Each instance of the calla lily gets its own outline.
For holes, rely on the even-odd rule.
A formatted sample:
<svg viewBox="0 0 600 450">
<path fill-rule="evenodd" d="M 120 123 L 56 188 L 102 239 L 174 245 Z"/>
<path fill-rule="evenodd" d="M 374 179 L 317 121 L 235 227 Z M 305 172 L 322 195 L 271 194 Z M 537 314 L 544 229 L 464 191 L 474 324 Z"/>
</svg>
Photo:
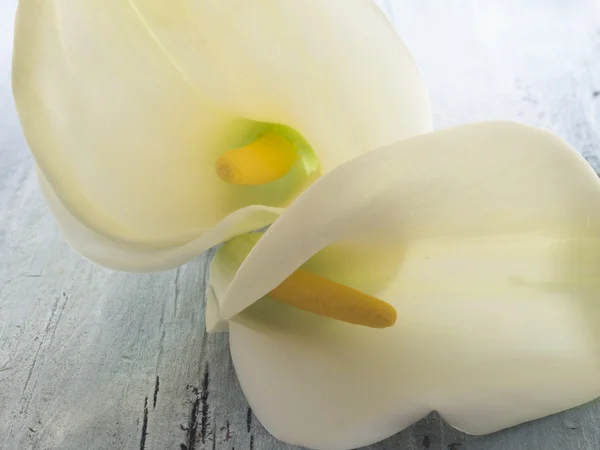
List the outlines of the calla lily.
<svg viewBox="0 0 600 450">
<path fill-rule="evenodd" d="M 42 190 L 71 244 L 83 255 L 105 266 L 132 271 L 172 268 L 225 240 L 211 264 L 206 323 L 209 331 L 229 330 L 233 361 L 244 393 L 259 419 L 279 440 L 316 449 L 349 449 L 388 437 L 435 409 L 454 427 L 473 434 L 487 433 L 575 406 L 600 395 L 599 322 L 600 258 L 600 182 L 584 160 L 564 142 L 542 130 L 501 122 L 475 124 L 418 136 L 430 130 L 430 116 L 422 80 L 405 48 L 374 4 L 363 0 L 249 2 L 240 0 L 179 2 L 98 0 L 82 2 L 20 0 L 16 27 L 13 86 L 19 114 L 36 162 Z M 274 223 L 264 234 L 249 232 Z"/>
<path fill-rule="evenodd" d="M 277 439 L 314 449 L 351 449 L 386 438 L 435 410 L 453 427 L 472 434 L 485 434 L 582 404 L 600 395 L 600 180 L 583 159 L 562 140 L 542 130 L 501 121 L 468 125 L 416 137 L 370 152 L 335 169 L 307 188 L 264 234 L 243 235 L 225 244 L 212 261 L 208 328 L 216 330 L 228 323 L 232 358 L 242 389 L 259 420 Z M 399 315 L 394 327 L 376 329 L 333 320 L 274 301 L 268 294 L 300 267 L 391 303 Z"/>
<path fill-rule="evenodd" d="M 269 224 L 311 181 L 340 164 L 377 147 L 432 129 L 426 90 L 419 72 L 399 37 L 373 2 L 361 0 L 250 2 L 243 0 L 144 1 L 92 0 L 82 2 L 21 0 L 17 14 L 13 71 L 13 89 L 22 126 L 36 162 L 44 194 L 72 246 L 89 259 L 112 268 L 131 271 L 149 271 L 176 267 L 216 244 Z M 261 151 L 271 171 L 256 178 L 247 156 Z M 250 173 L 239 186 L 239 174 L 248 168 Z"/>
</svg>

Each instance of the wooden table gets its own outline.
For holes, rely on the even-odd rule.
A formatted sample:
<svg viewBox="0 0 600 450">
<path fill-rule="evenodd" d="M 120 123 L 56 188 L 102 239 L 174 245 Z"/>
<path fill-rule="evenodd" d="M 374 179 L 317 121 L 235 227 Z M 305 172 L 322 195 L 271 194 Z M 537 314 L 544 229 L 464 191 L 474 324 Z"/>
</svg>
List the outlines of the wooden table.
<svg viewBox="0 0 600 450">
<path fill-rule="evenodd" d="M 287 449 L 267 434 L 247 406 L 232 368 L 226 335 L 206 335 L 204 331 L 204 300 L 202 296 L 208 257 L 200 257 L 178 270 L 144 276 L 112 272 L 85 262 L 67 246 L 39 194 L 30 157 L 17 120 L 11 95 L 9 75 L 13 16 L 17 0 L 0 0 L 0 449 L 40 449 L 84 450 L 89 449 L 191 450 L 210 449 Z M 549 128 L 580 150 L 595 168 L 600 170 L 600 7 L 596 0 L 402 0 L 382 1 L 420 65 L 430 88 L 436 128 L 485 119 L 509 119 Z M 491 435 L 474 438 L 450 429 L 435 414 L 371 449 L 492 450 L 600 450 L 600 401 L 582 407 Z"/>
</svg>

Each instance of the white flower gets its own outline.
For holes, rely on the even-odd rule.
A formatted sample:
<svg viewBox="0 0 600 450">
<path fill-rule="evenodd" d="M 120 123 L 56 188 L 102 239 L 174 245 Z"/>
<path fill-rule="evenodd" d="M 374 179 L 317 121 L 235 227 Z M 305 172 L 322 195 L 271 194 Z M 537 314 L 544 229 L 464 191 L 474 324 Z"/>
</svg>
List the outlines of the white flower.
<svg viewBox="0 0 600 450">
<path fill-rule="evenodd" d="M 91 0 L 83 2 L 20 0 L 16 28 L 13 84 L 20 120 L 37 165 L 43 191 L 69 242 L 83 255 L 103 265 L 123 270 L 144 271 L 176 267 L 216 244 L 227 241 L 212 261 L 206 326 L 212 331 L 229 328 L 233 361 L 244 392 L 262 424 L 280 440 L 317 449 L 349 449 L 384 439 L 436 409 L 452 425 L 471 434 L 487 433 L 584 403 L 600 394 L 600 305 L 600 182 L 583 159 L 559 139 L 543 131 L 501 122 L 476 124 L 419 136 L 431 128 L 426 93 L 418 70 L 388 22 L 372 2 L 364 0 L 279 1 L 215 0 Z M 274 223 L 264 235 L 248 232 Z"/>
<path fill-rule="evenodd" d="M 259 240 L 252 235 L 227 242 L 212 262 L 209 328 L 217 329 L 228 320 L 232 358 L 242 389 L 259 420 L 277 439 L 315 449 L 349 449 L 376 442 L 397 432 L 435 410 L 453 427 L 472 434 L 488 433 L 582 404 L 600 395 L 600 181 L 584 160 L 564 142 L 545 131 L 509 123 L 496 122 L 468 125 L 416 137 L 366 154 L 329 172 L 300 195 Z M 268 293 L 300 267 L 391 303 L 399 314 L 394 326 L 378 329 L 348 324 L 289 307 L 268 297 Z"/>
<path fill-rule="evenodd" d="M 147 1 L 126 0 L 46 1 L 21 0 L 17 15 L 12 86 L 25 135 L 36 161 L 42 189 L 69 242 L 83 255 L 103 265 L 129 271 L 148 271 L 176 267 L 222 241 L 268 224 L 318 175 L 378 146 L 431 130 L 430 115 L 425 87 L 416 66 L 390 24 L 373 2 L 362 0 L 279 1 L 273 2 L 237 0 Z M 215 162 L 227 151 L 250 143 L 269 130 L 290 141 L 298 159 L 284 177 L 260 187 L 227 184 L 216 175 Z"/>
</svg>

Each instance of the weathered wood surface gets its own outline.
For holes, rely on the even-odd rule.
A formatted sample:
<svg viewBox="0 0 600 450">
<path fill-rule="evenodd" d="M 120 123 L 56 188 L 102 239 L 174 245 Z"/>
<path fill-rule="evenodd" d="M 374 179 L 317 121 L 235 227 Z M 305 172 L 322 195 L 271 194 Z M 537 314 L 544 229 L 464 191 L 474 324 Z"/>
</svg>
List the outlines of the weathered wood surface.
<svg viewBox="0 0 600 450">
<path fill-rule="evenodd" d="M 252 415 L 239 388 L 230 362 L 227 335 L 204 335 L 203 287 L 208 259 L 203 256 L 176 271 L 143 276 L 111 272 L 85 262 L 67 247 L 39 194 L 11 98 L 9 76 L 12 23 L 16 0 L 0 0 L 0 449 L 30 449 L 136 449 L 144 450 L 257 449 L 290 449 L 271 438 Z M 467 0 L 400 0 L 383 2 L 421 67 L 430 87 L 436 129 L 478 119 L 511 119 L 550 128 L 577 148 L 600 170 L 600 6 L 596 0 L 500 0 L 475 2 Z M 472 438 L 451 429 L 434 415 L 371 449 L 492 450 L 595 450 L 600 448 L 600 400 L 586 406 L 485 437 Z"/>
</svg>

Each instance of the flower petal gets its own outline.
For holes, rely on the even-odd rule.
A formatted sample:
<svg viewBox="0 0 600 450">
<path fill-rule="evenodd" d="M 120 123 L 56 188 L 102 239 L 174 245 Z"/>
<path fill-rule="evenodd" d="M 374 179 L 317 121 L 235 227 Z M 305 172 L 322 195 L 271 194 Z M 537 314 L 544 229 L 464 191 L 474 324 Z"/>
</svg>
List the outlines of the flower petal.
<svg viewBox="0 0 600 450">
<path fill-rule="evenodd" d="M 13 87 L 23 128 L 39 167 L 66 208 L 89 228 L 113 240 L 136 244 L 152 243 L 154 247 L 181 244 L 195 237 L 226 214 L 208 188 L 218 182 L 212 166 L 223 136 L 229 133 L 234 116 L 222 113 L 195 92 L 152 39 L 128 2 L 96 1 L 74 4 L 62 1 L 40 2 L 25 0 L 20 2 L 16 26 Z"/>
<path fill-rule="evenodd" d="M 516 240 L 510 237 L 489 241 L 483 239 L 465 243 L 421 243 L 407 249 L 399 275 L 378 294 L 398 309 L 398 323 L 382 331 L 333 321 L 263 299 L 230 320 L 231 354 L 242 389 L 259 420 L 274 436 L 285 442 L 317 449 L 349 449 L 376 442 L 399 431 L 436 409 L 454 427 L 473 434 L 484 434 L 576 406 L 600 395 L 599 318 L 598 314 L 600 242 L 571 242 L 560 247 L 551 239 Z M 567 264 L 574 265 L 574 256 L 595 277 L 592 284 L 580 283 Z M 335 271 L 321 270 L 319 275 L 335 277 Z M 371 261 L 356 263 L 367 271 Z"/>
<path fill-rule="evenodd" d="M 332 0 L 307 7 L 303 2 L 283 1 L 276 5 L 241 2 L 176 2 L 96 0 L 81 2 L 21 0 L 17 16 L 13 70 L 13 89 L 23 129 L 39 167 L 61 208 L 90 232 L 68 238 L 84 254 L 91 247 L 106 257 L 94 259 L 99 263 L 142 270 L 148 267 L 123 260 L 131 247 L 151 252 L 157 249 L 167 252 L 196 241 L 192 246 L 197 253 L 219 242 L 202 236 L 227 216 L 230 226 L 235 210 L 250 207 L 242 217 L 256 213 L 263 218 L 270 208 L 285 207 L 310 180 L 294 173 L 278 184 L 274 190 L 226 185 L 214 172 L 214 162 L 223 151 L 251 142 L 266 127 L 265 122 L 287 125 L 304 135 L 318 151 L 324 170 L 373 147 L 430 129 L 430 120 L 426 94 L 417 68 L 389 24 L 370 2 L 353 1 L 343 15 Z M 160 264 L 173 268 L 182 258 Z M 227 230 L 213 233 L 217 237 L 228 236 Z M 82 242 L 93 235 L 92 243 Z M 239 225 L 239 232 L 250 231 Z"/>
<path fill-rule="evenodd" d="M 506 123 L 487 123 L 464 126 L 411 139 L 371 153 L 336 169 L 309 188 L 271 227 L 248 254 L 220 302 L 221 317 L 244 310 L 230 319 L 231 353 L 240 383 L 257 417 L 270 432 L 283 441 L 318 449 L 348 449 L 375 442 L 400 430 L 435 409 L 452 425 L 471 434 L 484 434 L 576 406 L 600 395 L 600 331 L 600 181 L 583 159 L 559 139 L 542 130 Z M 396 326 L 381 330 L 354 326 L 298 311 L 266 298 L 249 307 L 300 265 L 394 304 L 399 314 Z"/>
<path fill-rule="evenodd" d="M 265 298 L 229 322 L 231 352 L 238 378 L 248 401 L 258 419 L 268 431 L 281 441 L 314 449 L 346 449 L 355 448 L 383 439 L 408 426 L 432 410 L 420 387 L 418 374 L 432 370 L 430 366 L 408 366 L 401 371 L 402 362 L 412 362 L 406 358 L 390 358 L 391 352 L 400 352 L 404 335 L 409 331 L 398 326 L 385 331 L 355 326 L 310 314 Z"/>
<path fill-rule="evenodd" d="M 161 0 L 135 2 L 138 9 L 157 38 L 196 88 L 239 116 L 262 122 L 283 123 L 300 132 L 315 150 L 325 171 L 374 148 L 431 130 L 431 116 L 427 92 L 419 70 L 391 24 L 374 2 L 359 0 L 322 0 L 318 2 L 291 0 L 264 3 L 235 0 L 225 2 L 217 0 L 179 0 L 167 3 Z M 218 69 L 209 71 L 207 63 Z"/>
<path fill-rule="evenodd" d="M 229 322 L 220 318 L 219 313 L 219 308 L 217 299 L 215 295 L 213 287 L 209 285 L 206 292 L 206 328 L 207 332 L 212 333 L 229 332 Z"/>
<path fill-rule="evenodd" d="M 132 272 L 149 272 L 172 269 L 183 264 L 217 243 L 225 241 L 249 231 L 261 228 L 273 222 L 279 214 L 281 210 L 277 208 L 270 208 L 254 205 L 237 210 L 226 217 L 216 226 L 197 238 L 179 246 L 163 248 L 150 248 L 143 246 L 129 244 L 112 240 L 94 231 L 83 224 L 67 210 L 55 193 L 41 171 L 37 170 L 37 174 L 42 193 L 50 209 L 57 220 L 69 244 L 85 258 L 95 263 L 117 270 Z"/>
<path fill-rule="evenodd" d="M 401 255 L 397 247 L 413 241 L 431 239 L 453 239 L 517 234 L 524 236 L 548 236 L 560 239 L 600 235 L 600 184 L 596 175 L 582 157 L 558 138 L 543 130 L 506 122 L 489 122 L 462 126 L 412 138 L 367 154 L 341 166 L 316 182 L 291 205 L 269 229 L 244 261 L 220 303 L 223 317 L 232 317 L 269 292 L 309 258 L 327 246 L 346 241 L 364 247 L 391 249 L 382 253 L 400 263 Z"/>
</svg>

